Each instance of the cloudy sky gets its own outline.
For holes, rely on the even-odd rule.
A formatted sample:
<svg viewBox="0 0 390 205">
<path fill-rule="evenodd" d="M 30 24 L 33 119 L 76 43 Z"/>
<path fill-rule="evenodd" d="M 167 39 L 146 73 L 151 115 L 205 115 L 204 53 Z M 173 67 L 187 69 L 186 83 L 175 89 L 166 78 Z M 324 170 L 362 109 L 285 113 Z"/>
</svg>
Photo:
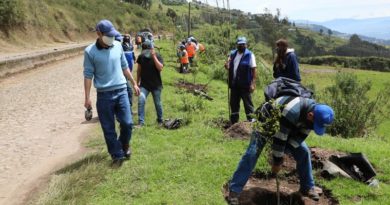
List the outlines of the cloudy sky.
<svg viewBox="0 0 390 205">
<path fill-rule="evenodd" d="M 343 18 L 353 18 L 357 19 L 366 18 L 373 18 L 377 17 L 390 16 L 390 0 L 294 0 L 230 0 L 230 9 L 234 8 L 253 13 L 262 13 L 266 7 L 273 13 L 275 13 L 277 7 L 281 9 L 282 16 L 287 16 L 289 19 L 296 20 L 327 21 L 328 20 Z M 223 6 L 222 0 L 207 0 L 209 4 L 216 5 L 216 1 L 218 1 L 219 7 Z M 206 2 L 206 0 L 202 0 L 202 2 Z"/>
</svg>

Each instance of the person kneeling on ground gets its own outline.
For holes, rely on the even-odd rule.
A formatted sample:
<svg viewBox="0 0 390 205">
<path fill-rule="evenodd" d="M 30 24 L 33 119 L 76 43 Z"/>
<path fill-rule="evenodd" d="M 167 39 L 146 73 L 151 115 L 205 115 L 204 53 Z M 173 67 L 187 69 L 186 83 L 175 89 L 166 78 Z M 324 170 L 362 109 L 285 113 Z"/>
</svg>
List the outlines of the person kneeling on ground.
<svg viewBox="0 0 390 205">
<path fill-rule="evenodd" d="M 276 99 L 272 109 L 279 109 L 282 105 L 281 115 L 278 119 L 280 125 L 279 130 L 272 137 L 272 173 L 276 175 L 281 169 L 284 153 L 287 152 L 292 154 L 297 163 L 297 172 L 299 176 L 300 184 L 300 192 L 304 195 L 318 202 L 319 197 L 314 188 L 314 181 L 312 173 L 312 169 L 310 151 L 305 141 L 311 130 L 314 130 L 317 135 L 323 135 L 325 132 L 325 127 L 332 123 L 334 118 L 334 112 L 331 107 L 323 104 L 318 104 L 312 99 L 300 97 L 283 96 Z M 268 139 L 258 131 L 254 130 L 248 147 L 237 167 L 229 184 L 229 193 L 228 200 L 230 205 L 239 204 L 239 196 L 250 176 L 252 171 L 255 167 L 258 158 Z"/>
</svg>

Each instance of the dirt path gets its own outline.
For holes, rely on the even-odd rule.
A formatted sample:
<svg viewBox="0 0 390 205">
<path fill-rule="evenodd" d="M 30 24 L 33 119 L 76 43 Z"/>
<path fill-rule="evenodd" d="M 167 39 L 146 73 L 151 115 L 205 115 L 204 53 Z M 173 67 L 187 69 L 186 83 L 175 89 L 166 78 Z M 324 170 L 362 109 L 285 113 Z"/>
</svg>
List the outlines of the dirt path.
<svg viewBox="0 0 390 205">
<path fill-rule="evenodd" d="M 80 144 L 81 137 L 86 135 L 88 131 L 94 127 L 96 123 L 85 123 L 83 106 L 84 100 L 82 66 L 83 57 L 80 56 L 65 60 L 0 80 L 0 188 L 0 204 L 23 204 L 36 188 L 45 182 L 51 172 L 60 167 L 81 156 L 82 148 Z M 91 96 L 95 103 L 95 89 L 92 90 Z M 97 114 L 94 109 L 94 117 Z"/>
</svg>

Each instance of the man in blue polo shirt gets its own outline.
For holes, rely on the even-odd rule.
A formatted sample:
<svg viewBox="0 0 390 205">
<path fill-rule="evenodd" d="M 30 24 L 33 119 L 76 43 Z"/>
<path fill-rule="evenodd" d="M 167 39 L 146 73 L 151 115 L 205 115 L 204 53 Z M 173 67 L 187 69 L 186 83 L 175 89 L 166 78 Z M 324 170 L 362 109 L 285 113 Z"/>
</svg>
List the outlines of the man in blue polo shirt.
<svg viewBox="0 0 390 205">
<path fill-rule="evenodd" d="M 130 147 L 130 142 L 132 131 L 133 122 L 130 110 L 129 100 L 126 87 L 126 78 L 130 80 L 137 95 L 139 95 L 139 89 L 133 78 L 129 68 L 120 42 L 114 40 L 119 33 L 109 20 L 101 20 L 96 26 L 96 31 L 98 38 L 95 43 L 88 46 L 84 52 L 84 78 L 85 100 L 84 106 L 91 109 L 92 105 L 90 98 L 90 91 L 93 79 L 95 88 L 97 89 L 97 100 L 96 105 L 99 118 L 109 153 L 113 160 L 112 166 L 120 166 L 125 159 L 130 157 L 131 152 Z M 121 127 L 120 133 L 118 138 L 115 128 L 115 119 L 117 118 Z"/>
<path fill-rule="evenodd" d="M 279 131 L 274 134 L 272 138 L 272 173 L 277 174 L 280 170 L 283 163 L 283 157 L 286 152 L 291 153 L 297 163 L 297 171 L 300 181 L 300 192 L 304 195 L 316 201 L 320 198 L 314 187 L 314 181 L 312 173 L 312 169 L 310 151 L 305 140 L 312 129 L 318 135 L 324 135 L 326 126 L 332 124 L 334 117 L 334 112 L 332 108 L 326 105 L 317 103 L 312 99 L 300 97 L 284 96 L 278 98 L 273 106 L 276 109 L 282 108 L 281 112 L 281 116 L 279 120 Z M 230 205 L 235 205 L 239 204 L 239 196 L 256 165 L 257 160 L 268 139 L 257 131 L 253 131 L 250 143 L 245 153 L 242 157 L 229 185 L 230 192 L 228 200 Z"/>
</svg>

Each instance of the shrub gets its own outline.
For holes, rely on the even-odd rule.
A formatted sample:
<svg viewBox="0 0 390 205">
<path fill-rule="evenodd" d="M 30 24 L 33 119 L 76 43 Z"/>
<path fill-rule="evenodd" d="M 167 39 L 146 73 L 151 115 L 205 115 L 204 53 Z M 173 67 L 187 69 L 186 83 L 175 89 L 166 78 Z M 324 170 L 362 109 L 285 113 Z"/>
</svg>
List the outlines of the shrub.
<svg viewBox="0 0 390 205">
<path fill-rule="evenodd" d="M 3 0 L 1 1 L 0 2 L 0 29 L 7 31 L 13 26 L 19 26 L 24 24 L 25 17 L 24 12 L 25 14 L 25 10 L 23 2 L 19 0 Z"/>
<path fill-rule="evenodd" d="M 194 112 L 198 112 L 204 110 L 205 106 L 205 100 L 200 97 L 195 96 L 186 93 L 182 95 L 181 100 L 182 104 L 181 109 L 182 111 L 191 113 Z"/>
<path fill-rule="evenodd" d="M 316 65 L 329 65 L 333 66 L 335 65 L 339 65 L 342 67 L 355 68 L 359 69 L 372 70 L 387 72 L 389 72 L 390 70 L 390 59 L 386 58 L 378 57 L 355 57 L 335 56 L 320 56 L 316 57 L 300 58 L 300 63 Z"/>
<path fill-rule="evenodd" d="M 226 70 L 223 66 L 214 66 L 212 71 L 212 79 L 216 80 L 227 81 L 228 76 L 228 72 Z"/>
<path fill-rule="evenodd" d="M 375 98 L 370 99 L 367 95 L 371 88 L 371 82 L 367 81 L 368 82 L 359 83 L 356 75 L 347 73 L 338 73 L 335 78 L 335 85 L 326 88 L 323 96 L 319 97 L 335 110 L 335 119 L 332 125 L 326 130 L 332 135 L 338 135 L 344 138 L 361 137 L 366 135 L 378 126 L 380 122 L 386 114 L 385 115 L 386 110 L 385 106 L 389 99 L 390 95 L 390 90 L 385 90 L 379 91 Z"/>
</svg>

